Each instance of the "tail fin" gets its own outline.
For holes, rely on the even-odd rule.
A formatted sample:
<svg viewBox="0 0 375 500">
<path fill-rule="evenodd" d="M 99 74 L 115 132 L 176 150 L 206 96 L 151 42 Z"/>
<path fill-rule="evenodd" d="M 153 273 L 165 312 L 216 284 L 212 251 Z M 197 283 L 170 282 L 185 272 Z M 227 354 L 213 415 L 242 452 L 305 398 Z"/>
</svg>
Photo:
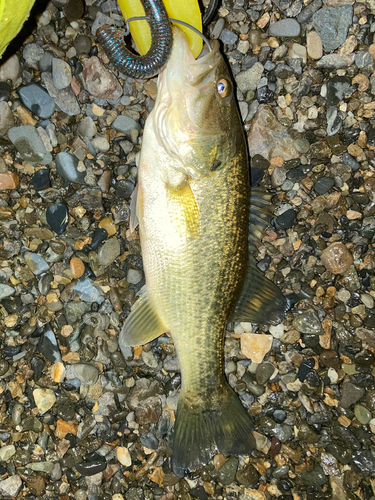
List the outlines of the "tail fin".
<svg viewBox="0 0 375 500">
<path fill-rule="evenodd" d="M 248 454 L 256 446 L 252 435 L 253 427 L 252 420 L 235 393 L 225 381 L 225 386 L 220 391 L 220 395 L 214 393 L 209 400 L 200 405 L 189 400 L 181 393 L 178 405 L 176 420 L 173 453 L 173 470 L 177 477 L 183 477 L 188 472 L 199 468 L 207 464 L 217 450 L 224 454 Z"/>
</svg>

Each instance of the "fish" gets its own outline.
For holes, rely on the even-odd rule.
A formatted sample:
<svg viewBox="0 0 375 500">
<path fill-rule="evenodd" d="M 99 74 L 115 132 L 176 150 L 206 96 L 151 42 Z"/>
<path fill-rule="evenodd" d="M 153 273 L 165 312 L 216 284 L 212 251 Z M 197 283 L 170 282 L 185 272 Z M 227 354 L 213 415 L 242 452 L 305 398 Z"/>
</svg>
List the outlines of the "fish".
<svg viewBox="0 0 375 500">
<path fill-rule="evenodd" d="M 119 336 L 119 349 L 149 343 L 167 331 L 172 337 L 180 365 L 182 380 L 175 421 L 172 465 L 174 473 L 180 477 L 207 464 L 217 451 L 226 454 L 248 454 L 255 448 L 252 419 L 227 381 L 224 372 L 224 342 L 226 321 L 249 321 L 259 323 L 278 323 L 286 311 L 286 302 L 282 293 L 258 268 L 250 252 L 270 220 L 270 197 L 257 188 L 250 190 L 248 153 L 243 129 L 235 98 L 235 88 L 228 68 L 220 52 L 219 41 L 211 41 L 211 51 L 196 60 L 192 55 L 186 37 L 176 26 L 173 30 L 174 41 L 170 59 L 158 78 L 156 103 L 145 123 L 139 166 L 136 194 L 132 200 L 132 228 L 138 224 L 146 283 L 125 322 Z"/>
<path fill-rule="evenodd" d="M 96 32 L 96 36 L 103 49 L 109 58 L 122 73 L 134 78 L 149 78 L 157 74 L 166 64 L 170 56 L 173 41 L 172 30 L 168 15 L 162 0 L 141 0 L 149 24 L 151 35 L 151 45 L 147 53 L 143 55 L 138 55 L 129 51 L 125 45 L 123 36 L 117 29 L 106 24 L 100 27 Z"/>
</svg>

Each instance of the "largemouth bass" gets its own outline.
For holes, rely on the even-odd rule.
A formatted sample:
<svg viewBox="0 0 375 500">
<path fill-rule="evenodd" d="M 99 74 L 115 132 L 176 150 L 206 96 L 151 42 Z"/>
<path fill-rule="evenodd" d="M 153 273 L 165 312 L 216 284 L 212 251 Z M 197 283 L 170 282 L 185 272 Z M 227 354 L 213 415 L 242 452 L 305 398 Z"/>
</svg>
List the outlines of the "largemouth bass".
<svg viewBox="0 0 375 500">
<path fill-rule="evenodd" d="M 173 470 L 178 477 L 208 463 L 216 450 L 226 454 L 248 454 L 254 446 L 251 418 L 226 380 L 223 367 L 225 325 L 229 318 L 264 323 L 278 321 L 285 311 L 285 300 L 278 288 L 265 278 L 253 263 L 249 265 L 248 243 L 250 186 L 246 144 L 229 71 L 220 53 L 218 41 L 212 41 L 212 51 L 197 60 L 192 56 L 187 40 L 181 30 L 174 28 L 174 39 L 171 57 L 166 67 L 159 76 L 156 104 L 145 125 L 139 169 L 136 205 L 146 281 L 146 286 L 127 319 L 120 335 L 120 346 L 145 344 L 167 331 L 172 335 L 181 368 L 182 382 L 176 417 L 173 456 Z M 269 215 L 268 200 L 259 192 L 253 190 L 255 204 L 251 234 L 253 239 L 260 233 Z"/>
</svg>

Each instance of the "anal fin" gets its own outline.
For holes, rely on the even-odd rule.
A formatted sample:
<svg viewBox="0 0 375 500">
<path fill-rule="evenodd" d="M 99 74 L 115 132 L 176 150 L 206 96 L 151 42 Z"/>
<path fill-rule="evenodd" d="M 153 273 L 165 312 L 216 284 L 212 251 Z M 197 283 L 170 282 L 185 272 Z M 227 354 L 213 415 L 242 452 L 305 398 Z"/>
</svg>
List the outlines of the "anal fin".
<svg viewBox="0 0 375 500">
<path fill-rule="evenodd" d="M 250 256 L 248 267 L 242 290 L 240 294 L 231 316 L 231 320 L 241 322 L 248 322 L 262 324 L 277 324 L 283 319 L 287 306 L 286 299 L 280 290 L 275 284 L 265 277 L 261 270 L 257 267 L 255 259 Z"/>
<path fill-rule="evenodd" d="M 145 288 L 139 299 L 134 305 L 124 324 L 119 336 L 119 344 L 121 349 L 125 346 L 133 346 L 142 345 L 152 341 L 167 331 L 166 327 L 164 326 L 149 299 Z"/>
</svg>

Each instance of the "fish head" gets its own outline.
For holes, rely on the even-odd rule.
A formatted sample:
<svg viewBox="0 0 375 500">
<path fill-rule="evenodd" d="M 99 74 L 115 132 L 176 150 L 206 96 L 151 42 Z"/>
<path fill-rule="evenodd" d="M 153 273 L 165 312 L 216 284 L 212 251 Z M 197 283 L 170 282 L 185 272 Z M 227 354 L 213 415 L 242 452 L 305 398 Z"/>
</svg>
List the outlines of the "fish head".
<svg viewBox="0 0 375 500">
<path fill-rule="evenodd" d="M 167 177 L 176 179 L 177 183 L 185 178 L 198 179 L 222 168 L 230 162 L 244 143 L 242 126 L 235 99 L 233 82 L 228 68 L 219 50 L 219 42 L 215 40 L 211 41 L 212 50 L 195 59 L 191 52 L 186 35 L 176 26 L 173 31 L 174 39 L 172 53 L 168 63 L 159 76 L 157 98 L 152 114 L 153 128 L 158 144 L 163 150 L 166 159 L 165 168 L 170 170 Z M 181 175 L 173 176 L 173 170 Z"/>
</svg>

